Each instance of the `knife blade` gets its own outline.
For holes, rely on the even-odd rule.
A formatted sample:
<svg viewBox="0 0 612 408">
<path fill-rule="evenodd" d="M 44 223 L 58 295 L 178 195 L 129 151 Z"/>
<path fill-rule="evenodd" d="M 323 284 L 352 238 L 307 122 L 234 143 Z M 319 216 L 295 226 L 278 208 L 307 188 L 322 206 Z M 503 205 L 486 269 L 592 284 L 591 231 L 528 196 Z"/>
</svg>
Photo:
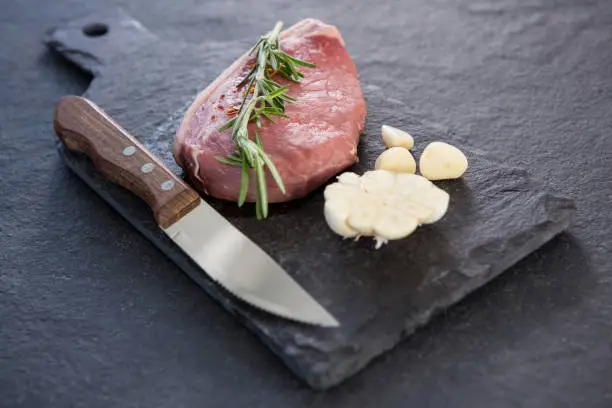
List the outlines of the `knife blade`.
<svg viewBox="0 0 612 408">
<path fill-rule="evenodd" d="M 338 321 L 306 291 L 278 264 L 264 251 L 201 198 L 197 192 L 173 173 L 158 159 L 92 101 L 80 96 L 65 96 L 56 104 L 54 115 L 54 129 L 57 136 L 69 150 L 82 153 L 89 157 L 98 171 L 107 179 L 128 189 L 146 202 L 150 207 L 159 226 L 173 242 L 177 245 L 213 280 L 240 299 L 266 312 L 298 322 L 325 327 L 338 327 Z"/>
</svg>

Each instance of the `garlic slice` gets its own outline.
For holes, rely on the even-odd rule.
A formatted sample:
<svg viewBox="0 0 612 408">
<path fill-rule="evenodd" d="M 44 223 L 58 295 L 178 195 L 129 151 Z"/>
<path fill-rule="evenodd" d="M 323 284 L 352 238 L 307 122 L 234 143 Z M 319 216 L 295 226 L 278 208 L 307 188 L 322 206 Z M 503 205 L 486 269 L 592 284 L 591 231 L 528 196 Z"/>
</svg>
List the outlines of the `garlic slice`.
<svg viewBox="0 0 612 408">
<path fill-rule="evenodd" d="M 415 192 L 423 188 L 431 188 L 434 184 L 422 176 L 413 174 L 407 174 L 403 173 L 401 174 L 397 174 L 395 183 L 394 188 L 394 193 L 396 194 L 408 196 L 415 194 Z"/>
<path fill-rule="evenodd" d="M 383 170 L 377 170 L 373 171 L 367 171 L 361 178 L 361 187 L 365 192 L 377 195 L 382 195 L 391 192 L 395 185 L 395 175 L 391 172 Z"/>
<path fill-rule="evenodd" d="M 407 237 L 415 231 L 418 225 L 417 220 L 396 208 L 390 207 L 384 207 L 375 224 L 373 232 L 378 237 L 388 240 L 395 240 Z"/>
<path fill-rule="evenodd" d="M 347 220 L 348 225 L 352 228 L 356 230 L 362 235 L 369 236 L 373 234 L 375 226 L 378 220 L 381 210 L 383 206 L 381 201 L 367 200 L 363 202 L 361 202 L 354 206 Z"/>
<path fill-rule="evenodd" d="M 327 223 L 331 230 L 337 234 L 346 238 L 357 236 L 357 231 L 353 229 L 348 225 L 347 220 L 351 211 L 351 206 L 340 200 L 331 200 L 326 202 L 324 208 L 324 215 Z"/>
<path fill-rule="evenodd" d="M 355 195 L 359 194 L 363 194 L 362 189 L 358 186 L 341 184 L 339 183 L 334 183 L 327 186 L 324 191 L 324 196 L 326 200 L 338 198 L 351 200 Z"/>
<path fill-rule="evenodd" d="M 395 174 L 384 170 L 367 171 L 362 177 L 349 173 L 344 173 L 338 176 L 338 182 L 328 185 L 325 190 L 325 202 L 324 211 L 326 221 L 332 231 L 343 237 L 371 236 L 375 239 L 377 248 L 391 240 L 401 239 L 413 233 L 419 225 L 436 222 L 447 212 L 450 195 L 422 176 L 402 173 Z"/>
<path fill-rule="evenodd" d="M 419 224 L 423 224 L 436 217 L 436 209 L 414 201 L 410 201 L 405 198 L 406 197 L 394 196 L 386 199 L 385 203 L 387 207 L 392 208 L 399 211 L 407 217 L 413 217 Z"/>
<path fill-rule="evenodd" d="M 450 198 L 449 194 L 445 191 L 433 185 L 433 188 L 423 189 L 411 196 L 411 199 L 414 203 L 429 207 L 433 212 L 421 222 L 424 224 L 431 224 L 440 220 L 446 213 L 448 209 Z"/>
<path fill-rule="evenodd" d="M 337 177 L 338 182 L 342 184 L 349 185 L 359 186 L 360 184 L 360 176 L 355 173 L 351 172 L 344 172 Z"/>
</svg>

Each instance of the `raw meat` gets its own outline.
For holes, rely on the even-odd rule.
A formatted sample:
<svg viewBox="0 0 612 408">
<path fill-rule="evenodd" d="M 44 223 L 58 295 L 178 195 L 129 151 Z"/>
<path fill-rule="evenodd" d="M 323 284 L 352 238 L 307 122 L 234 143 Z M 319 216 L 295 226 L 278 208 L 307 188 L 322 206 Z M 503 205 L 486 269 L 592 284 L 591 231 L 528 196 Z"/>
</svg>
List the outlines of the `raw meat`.
<svg viewBox="0 0 612 408">
<path fill-rule="evenodd" d="M 292 83 L 277 75 L 273 79 L 282 84 L 290 83 L 289 94 L 298 100 L 285 106 L 290 119 L 278 118 L 276 125 L 266 120 L 260 133 L 264 147 L 279 171 L 286 188 L 286 195 L 281 192 L 267 171 L 268 198 L 270 202 L 282 202 L 302 197 L 357 161 L 357 147 L 366 116 L 366 108 L 355 65 L 345 49 L 343 39 L 336 28 L 314 19 L 305 19 L 281 33 L 281 46 L 284 51 L 297 58 L 316 64 L 317 68 L 299 68 L 305 76 L 300 84 Z M 202 192 L 222 199 L 237 200 L 240 187 L 240 168 L 219 162 L 215 157 L 231 154 L 236 150 L 228 130 L 219 134 L 218 129 L 231 118 L 227 109 L 239 108 L 244 89 L 235 89 L 248 72 L 252 58 L 244 54 L 198 96 L 188 110 L 175 137 L 174 156 L 178 164 L 185 170 L 193 184 Z M 255 201 L 255 179 L 251 177 L 247 201 Z M 256 125 L 250 124 L 249 134 L 253 134 Z"/>
</svg>

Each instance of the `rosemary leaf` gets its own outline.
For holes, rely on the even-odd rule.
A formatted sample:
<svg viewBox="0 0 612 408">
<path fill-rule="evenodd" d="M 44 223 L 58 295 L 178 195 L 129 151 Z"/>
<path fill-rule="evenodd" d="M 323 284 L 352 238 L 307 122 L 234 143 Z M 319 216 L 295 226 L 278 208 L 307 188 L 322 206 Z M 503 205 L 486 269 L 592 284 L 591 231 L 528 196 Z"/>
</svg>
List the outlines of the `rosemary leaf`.
<svg viewBox="0 0 612 408">
<path fill-rule="evenodd" d="M 261 112 L 262 115 L 264 116 L 273 123 L 275 124 L 277 123 L 269 114 L 265 112 Z"/>
<path fill-rule="evenodd" d="M 235 121 L 235 119 L 232 119 L 226 123 L 218 130 L 220 133 L 232 127 Z"/>
<path fill-rule="evenodd" d="M 258 158 L 255 163 L 256 169 L 256 175 L 257 179 L 259 200 L 261 204 L 260 208 L 262 217 L 266 218 L 268 214 L 268 203 L 267 192 L 266 179 L 263 162 L 262 158 Z"/>
<path fill-rule="evenodd" d="M 248 190 L 249 182 L 249 168 L 247 162 L 243 159 L 242 163 L 241 182 L 241 187 L 238 202 L 238 206 L 241 207 L 245 202 Z"/>
<path fill-rule="evenodd" d="M 270 159 L 268 155 L 264 155 L 263 159 L 269 170 L 273 178 L 277 184 L 281 192 L 285 193 L 286 191 L 284 184 L 280 175 L 276 167 Z"/>
<path fill-rule="evenodd" d="M 242 165 L 242 161 L 233 157 L 233 156 L 224 157 L 220 157 L 216 156 L 215 159 L 223 163 L 235 166 L 240 166 Z"/>
</svg>

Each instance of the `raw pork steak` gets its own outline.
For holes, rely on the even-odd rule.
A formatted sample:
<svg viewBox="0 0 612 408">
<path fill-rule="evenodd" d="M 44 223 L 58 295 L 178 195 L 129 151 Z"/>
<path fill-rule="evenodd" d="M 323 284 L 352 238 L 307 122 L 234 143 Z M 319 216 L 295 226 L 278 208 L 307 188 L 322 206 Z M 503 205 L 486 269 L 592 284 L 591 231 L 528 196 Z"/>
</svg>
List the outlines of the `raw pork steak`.
<svg viewBox="0 0 612 408">
<path fill-rule="evenodd" d="M 271 176 L 267 174 L 269 202 L 281 202 L 303 197 L 339 172 L 356 162 L 359 135 L 364 125 L 366 108 L 355 65 L 345 50 L 343 40 L 337 28 L 313 19 L 305 19 L 281 33 L 281 48 L 292 56 L 316 64 L 317 68 L 300 68 L 305 76 L 300 84 L 289 83 L 289 93 L 297 101 L 286 105 L 286 113 L 291 119 L 277 118 L 277 125 L 266 120 L 260 132 L 264 148 L 276 166 L 285 184 L 286 195 L 280 191 Z M 222 199 L 237 200 L 241 183 L 240 168 L 219 162 L 215 157 L 231 154 L 236 150 L 228 130 L 219 134 L 218 129 L 231 118 L 230 114 L 232 107 L 239 108 L 244 89 L 235 89 L 249 71 L 249 63 L 253 59 L 245 54 L 234 63 L 200 94 L 188 110 L 176 135 L 174 147 L 174 157 L 196 187 L 203 192 Z M 254 201 L 256 189 L 253 176 L 246 201 Z M 289 82 L 276 75 L 275 80 L 283 85 Z M 256 125 L 250 124 L 249 134 L 253 134 Z"/>
</svg>

